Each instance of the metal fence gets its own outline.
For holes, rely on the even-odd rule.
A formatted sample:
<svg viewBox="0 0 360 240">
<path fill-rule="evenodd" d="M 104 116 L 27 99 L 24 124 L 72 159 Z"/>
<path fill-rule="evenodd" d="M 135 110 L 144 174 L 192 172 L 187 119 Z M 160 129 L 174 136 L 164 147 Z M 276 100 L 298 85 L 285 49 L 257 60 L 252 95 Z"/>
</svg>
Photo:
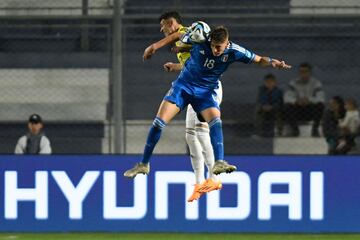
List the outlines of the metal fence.
<svg viewBox="0 0 360 240">
<path fill-rule="evenodd" d="M 0 56 L 1 73 L 0 86 L 1 145 L 2 152 L 11 152 L 17 139 L 26 129 L 26 118 L 33 112 L 41 114 L 45 121 L 46 131 L 54 143 L 54 153 L 115 153 L 114 136 L 122 137 L 117 142 L 123 145 L 123 153 L 141 153 L 148 129 L 156 113 L 159 103 L 177 74 L 163 72 L 162 65 L 168 61 L 176 61 L 175 55 L 167 48 L 160 50 L 150 61 L 142 62 L 142 54 L 146 46 L 163 37 L 159 32 L 158 17 L 163 11 L 176 10 L 184 16 L 184 25 L 189 25 L 196 20 L 204 20 L 212 26 L 223 25 L 229 28 L 231 40 L 259 54 L 288 61 L 294 68 L 289 71 L 279 71 L 271 69 L 262 69 L 253 65 L 235 64 L 223 75 L 224 97 L 221 108 L 224 125 L 225 149 L 226 154 L 326 154 L 335 138 L 337 148 L 343 133 L 336 125 L 343 116 L 330 107 L 329 102 L 335 96 L 358 99 L 359 61 L 355 54 L 360 50 L 359 37 L 360 16 L 345 11 L 352 6 L 358 10 L 358 5 L 339 0 L 337 4 L 310 6 L 294 0 L 257 1 L 215 1 L 210 3 L 203 1 L 121 1 L 121 26 L 113 25 L 113 1 L 76 1 L 66 0 L 55 3 L 34 1 L 32 5 L 22 5 L 21 1 L 10 6 L 5 1 L 0 4 L 1 23 Z M 299 65 L 304 62 L 313 66 L 311 75 L 321 82 L 325 97 L 322 106 L 309 110 L 298 111 L 288 104 L 290 80 L 300 77 Z M 185 132 L 185 114 L 181 113 L 166 129 L 155 153 L 186 153 Z M 272 99 L 264 86 L 264 77 L 270 73 L 274 75 L 284 96 L 279 107 L 271 108 Z M 114 91 L 114 70 L 119 70 L 113 65 L 114 49 L 115 44 L 121 44 L 121 91 Z M 326 132 L 328 120 L 333 120 L 332 130 L 336 132 L 335 136 Z M 318 134 L 311 129 L 314 123 L 319 122 Z M 315 8 L 328 9 L 327 15 L 317 12 Z M 116 124 L 118 112 L 123 119 L 120 124 Z M 98 10 L 98 16 L 91 16 L 90 10 Z M 123 135 L 116 134 L 120 125 Z M 121 28 L 117 36 L 114 26 Z"/>
<path fill-rule="evenodd" d="M 180 14 L 183 14 L 185 25 L 189 25 L 196 20 L 204 20 L 212 26 L 223 25 L 229 27 L 231 40 L 259 54 L 285 60 L 294 66 L 291 71 L 280 71 L 241 64 L 234 64 L 222 78 L 224 89 L 224 97 L 222 105 L 222 116 L 224 124 L 225 152 L 229 154 L 327 154 L 329 145 L 334 138 L 332 134 L 323 129 L 323 124 L 327 129 L 329 119 L 324 119 L 325 112 L 329 112 L 329 101 L 335 96 L 340 96 L 345 99 L 358 97 L 357 77 L 359 73 L 358 60 L 354 59 L 354 53 L 359 50 L 359 18 L 356 14 L 344 15 L 336 15 L 331 12 L 334 7 L 339 11 L 350 7 L 349 6 L 318 6 L 322 9 L 328 9 L 331 15 L 293 12 L 295 3 L 288 1 L 288 5 L 280 6 L 280 1 L 272 8 L 265 9 L 266 1 L 254 1 L 264 3 L 257 7 L 255 3 L 244 2 L 238 3 L 231 1 L 224 3 L 216 10 L 216 4 L 205 7 L 197 1 L 190 5 L 172 2 L 174 8 L 153 2 L 149 8 L 140 8 L 133 0 L 129 13 L 125 17 L 124 32 L 125 36 L 125 49 L 124 58 L 128 60 L 124 73 L 124 81 L 128 92 L 125 97 L 126 106 L 125 110 L 128 126 L 137 126 L 130 129 L 132 137 L 127 145 L 127 151 L 133 153 L 141 152 L 145 138 L 147 127 L 140 128 L 138 119 L 146 119 L 149 127 L 161 100 L 177 75 L 164 72 L 162 66 L 166 61 L 176 61 L 175 56 L 167 49 L 162 49 L 148 62 L 142 62 L 141 55 L 146 46 L 161 38 L 157 17 L 166 9 L 181 9 Z M 321 82 L 325 97 L 321 104 L 311 104 L 305 109 L 297 109 L 299 104 L 290 105 L 288 101 L 290 81 L 299 77 L 299 65 L 306 62 L 312 66 L 312 76 Z M 183 153 L 187 151 L 184 139 L 184 114 L 182 114 L 173 125 L 168 126 L 157 148 L 157 153 Z M 266 111 L 266 93 L 259 94 L 259 87 L 264 86 L 264 77 L 270 73 L 275 75 L 279 87 L 284 95 L 282 107 L 276 111 Z M 247 4 L 252 4 L 249 12 L 244 15 L 238 14 L 246 9 Z M 336 131 L 338 141 L 342 131 L 332 125 L 332 131 Z M 221 8 L 228 5 L 234 4 L 229 13 Z M 275 14 L 273 10 L 286 9 L 286 12 Z M 312 9 L 315 7 L 301 5 L 301 9 Z M 314 123 L 320 125 L 311 130 Z M 349 62 L 343 59 L 353 59 Z"/>
<path fill-rule="evenodd" d="M 13 152 L 17 139 L 27 132 L 27 120 L 31 113 L 37 113 L 44 119 L 44 130 L 50 139 L 54 153 L 95 153 L 111 151 L 110 131 L 108 126 L 110 122 L 109 110 L 110 93 L 111 33 L 110 24 L 90 22 L 84 24 L 80 21 L 72 20 L 70 24 L 67 20 L 49 21 L 45 19 L 11 20 L 0 26 L 1 38 L 0 42 L 1 50 L 0 56 L 1 74 L 0 84 L 1 120 L 0 124 L 3 129 L 1 136 L 2 153 Z"/>
</svg>

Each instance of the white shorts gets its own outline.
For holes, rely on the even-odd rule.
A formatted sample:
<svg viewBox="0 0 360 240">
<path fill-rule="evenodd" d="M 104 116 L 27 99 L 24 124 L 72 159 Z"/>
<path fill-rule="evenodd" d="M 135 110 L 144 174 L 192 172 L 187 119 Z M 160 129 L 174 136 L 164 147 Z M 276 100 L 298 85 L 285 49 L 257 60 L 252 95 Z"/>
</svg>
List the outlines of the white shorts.
<svg viewBox="0 0 360 240">
<path fill-rule="evenodd" d="M 202 124 L 206 124 L 208 123 L 200 122 L 197 116 L 197 114 L 194 110 L 191 105 L 188 105 L 187 109 L 186 118 L 186 128 L 195 129 L 195 126 L 201 123 Z M 216 96 L 216 101 L 218 102 L 219 106 L 222 100 L 223 93 L 221 81 L 219 81 L 219 87 L 215 91 L 217 95 Z"/>
</svg>

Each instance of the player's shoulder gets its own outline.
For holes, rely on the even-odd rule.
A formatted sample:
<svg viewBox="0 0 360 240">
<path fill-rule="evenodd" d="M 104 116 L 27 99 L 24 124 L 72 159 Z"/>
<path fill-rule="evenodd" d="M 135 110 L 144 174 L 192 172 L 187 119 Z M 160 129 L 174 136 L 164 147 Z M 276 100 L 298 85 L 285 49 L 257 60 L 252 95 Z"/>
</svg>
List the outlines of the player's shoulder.
<svg viewBox="0 0 360 240">
<path fill-rule="evenodd" d="M 183 33 L 184 34 L 188 31 L 188 27 L 186 27 L 181 25 L 178 30 L 179 33 Z"/>
<path fill-rule="evenodd" d="M 230 51 L 243 53 L 244 54 L 246 53 L 246 49 L 243 47 L 235 43 L 230 41 L 229 43 L 229 47 L 228 47 Z"/>
</svg>

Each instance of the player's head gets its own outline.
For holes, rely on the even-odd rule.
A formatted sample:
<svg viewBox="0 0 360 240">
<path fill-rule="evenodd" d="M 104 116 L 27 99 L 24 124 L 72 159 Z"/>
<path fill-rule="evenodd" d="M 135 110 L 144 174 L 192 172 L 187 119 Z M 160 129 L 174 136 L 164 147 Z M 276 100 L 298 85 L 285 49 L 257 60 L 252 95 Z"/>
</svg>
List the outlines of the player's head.
<svg viewBox="0 0 360 240">
<path fill-rule="evenodd" d="M 308 63 L 306 62 L 299 64 L 299 73 L 300 79 L 304 81 L 308 81 L 310 79 L 312 70 L 312 66 Z"/>
<path fill-rule="evenodd" d="M 277 85 L 277 81 L 275 75 L 274 75 L 270 73 L 266 75 L 265 74 L 264 80 L 264 84 L 267 89 L 272 89 Z"/>
<path fill-rule="evenodd" d="M 180 26 L 182 23 L 181 17 L 179 13 L 175 11 L 170 11 L 172 12 L 166 12 L 162 14 L 159 18 L 160 28 L 160 32 L 164 33 L 165 36 L 167 36 L 177 31 Z"/>
<path fill-rule="evenodd" d="M 210 34 L 212 52 L 214 56 L 220 56 L 225 50 L 228 45 L 229 41 L 229 33 L 227 29 L 223 26 L 219 26 L 212 30 Z"/>
<path fill-rule="evenodd" d="M 35 135 L 39 133 L 40 133 L 41 130 L 43 126 L 43 124 L 41 116 L 37 114 L 31 114 L 28 120 L 28 127 L 30 132 Z"/>
</svg>

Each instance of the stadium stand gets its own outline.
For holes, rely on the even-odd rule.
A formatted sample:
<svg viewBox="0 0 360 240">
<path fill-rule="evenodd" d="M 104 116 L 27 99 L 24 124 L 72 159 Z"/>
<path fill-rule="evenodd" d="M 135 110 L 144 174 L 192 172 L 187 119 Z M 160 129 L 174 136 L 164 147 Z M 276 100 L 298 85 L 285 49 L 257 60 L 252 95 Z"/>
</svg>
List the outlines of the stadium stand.
<svg viewBox="0 0 360 240">
<path fill-rule="evenodd" d="M 110 93 L 109 67 L 110 61 L 109 20 L 105 19 L 88 20 L 89 28 L 86 48 L 83 47 L 81 41 L 82 37 L 81 20 L 71 19 L 50 19 L 37 18 L 30 20 L 24 20 L 20 18 L 8 18 L 0 26 L 0 31 L 2 35 L 0 42 L 1 51 L 0 56 L 1 76 L 0 83 L 1 115 L 0 129 L 12 129 L 12 131 L 1 131 L 1 153 L 10 153 L 14 152 L 14 142 L 24 131 L 25 121 L 28 115 L 34 112 L 41 114 L 46 122 L 45 130 L 52 141 L 54 153 L 104 153 L 109 152 L 108 112 Z M 71 21 L 74 26 L 67 29 L 66 25 Z"/>
<path fill-rule="evenodd" d="M 225 14 L 267 14 L 272 13 L 283 14 L 289 12 L 289 0 L 275 0 L 271 1 L 257 0 L 242 0 L 241 2 L 234 0 L 223 1 L 219 0 L 211 1 L 211 2 L 204 0 L 193 1 L 189 0 L 181 1 L 175 0 L 163 1 L 149 0 L 151 1 L 141 0 L 136 0 L 134 1 L 130 0 L 125 2 L 125 14 L 154 14 L 171 9 L 175 9 L 186 14 Z M 147 7 L 143 7 L 147 5 Z"/>
<path fill-rule="evenodd" d="M 133 153 L 141 152 L 144 140 L 144 136 L 158 106 L 160 97 L 168 90 L 171 81 L 176 78 L 176 74 L 165 74 L 162 69 L 162 64 L 167 61 L 176 61 L 175 57 L 166 49 L 159 51 L 150 62 L 143 63 L 141 58 L 144 48 L 149 44 L 160 37 L 157 19 L 162 12 L 168 10 L 178 10 L 184 17 L 185 26 L 198 18 L 205 20 L 211 25 L 223 24 L 229 27 L 232 40 L 258 53 L 284 58 L 290 63 L 295 65 L 306 60 L 314 64 L 314 75 L 323 80 L 324 88 L 328 98 L 334 95 L 344 94 L 356 97 L 359 90 L 357 79 L 359 75 L 359 59 L 354 57 L 360 46 L 358 40 L 359 25 L 354 23 L 355 15 L 336 15 L 312 13 L 300 12 L 311 5 L 303 6 L 296 0 L 285 0 L 203 1 L 127 0 L 124 5 L 123 28 L 123 66 L 124 102 L 124 113 L 127 129 L 127 151 Z M 85 75 L 96 69 L 103 73 L 98 82 L 101 86 L 101 94 L 94 98 L 89 97 L 96 89 L 89 86 L 77 88 L 72 81 L 64 83 L 72 93 L 78 88 L 79 96 L 72 95 L 68 98 L 78 102 L 68 109 L 60 95 L 53 98 L 52 106 L 64 115 L 52 113 L 54 124 L 60 123 L 70 115 L 67 125 L 82 121 L 84 127 L 90 119 L 103 124 L 101 136 L 106 135 L 105 126 L 111 115 L 105 95 L 110 93 L 111 84 L 108 80 L 106 71 L 111 68 L 111 59 L 109 53 L 111 38 L 111 23 L 107 15 L 100 15 L 95 18 L 87 19 L 86 24 L 93 26 L 88 35 L 89 45 L 85 49 L 81 42 L 83 36 L 80 26 L 84 23 L 79 16 L 81 10 L 68 10 L 79 8 L 80 0 L 72 1 L 71 5 L 61 5 L 59 1 L 48 1 L 53 10 L 46 9 L 40 0 L 25 6 L 16 1 L 1 1 L 0 14 L 5 17 L 0 26 L 1 37 L 0 42 L 0 65 L 3 70 L 20 69 L 19 74 L 27 69 L 34 72 L 43 71 L 67 72 L 84 70 L 84 77 L 80 77 L 80 85 L 85 86 Z M 224 86 L 224 99 L 222 107 L 224 123 L 226 151 L 230 153 L 259 153 L 259 149 L 265 153 L 272 154 L 274 148 L 286 149 L 280 140 L 249 138 L 254 132 L 254 110 L 257 87 L 269 69 L 259 69 L 250 65 L 233 65 L 223 78 Z M 166 130 L 169 141 L 164 140 L 164 149 L 168 148 L 170 153 L 182 153 L 186 151 L 185 144 L 172 149 L 178 140 L 177 136 L 183 136 L 181 123 L 175 123 Z M 16 103 L 23 115 L 18 116 L 8 107 L 3 108 L 0 113 L 6 123 L 18 121 L 28 114 L 20 103 Z M 20 15 L 22 11 L 34 15 L 61 15 L 65 13 L 72 16 L 54 18 L 50 16 L 28 20 L 6 18 L 6 16 Z M 294 71 L 282 72 L 273 72 L 279 80 L 279 86 L 285 89 L 288 81 L 296 76 L 296 67 Z M 89 6 L 107 9 L 104 14 L 111 14 L 112 1 L 101 0 L 89 1 Z M 64 91 L 59 84 L 64 77 L 54 77 L 54 89 L 50 90 L 52 85 L 46 86 L 50 93 L 59 87 L 59 92 Z M 330 6 L 326 1 L 314 0 L 311 6 L 316 4 L 323 10 L 326 5 L 330 10 L 341 1 Z M 345 1 L 344 9 L 358 4 L 349 0 Z M 66 26 L 69 22 L 78 26 L 71 29 L 52 26 Z M 354 59 L 345 65 L 343 59 Z M 34 25 L 42 25 L 46 28 L 38 29 Z M 176 120 L 183 120 L 185 115 L 180 115 Z M 87 152 L 81 148 L 72 151 Z M 98 153 L 104 150 L 97 148 Z M 96 101 L 87 103 L 89 99 Z M 0 89 L 3 83 L 0 79 Z M 22 90 L 24 95 L 28 90 Z"/>
<path fill-rule="evenodd" d="M 326 14 L 337 15 L 352 14 L 350 15 L 356 14 L 360 14 L 360 2 L 356 0 L 331 0 L 333 1 L 325 0 L 314 0 L 310 1 L 296 0 L 290 0 L 290 14 L 309 14 L 313 15 Z"/>
<path fill-rule="evenodd" d="M 145 112 L 137 112 L 126 108 L 127 119 L 133 119 L 144 118 L 151 119 L 158 105 L 158 99 L 153 96 L 161 96 L 167 91 L 169 82 L 175 79 L 176 75 L 164 74 L 161 67 L 162 63 L 170 60 L 175 61 L 174 57 L 167 51 L 159 51 L 152 61 L 142 64 L 140 59 L 135 56 L 141 56 L 143 50 L 147 44 L 161 37 L 158 31 L 157 16 L 166 9 L 176 9 L 185 14 L 185 24 L 189 24 L 200 16 L 212 25 L 224 24 L 229 26 L 232 40 L 241 44 L 259 53 L 268 54 L 275 57 L 284 57 L 290 63 L 295 65 L 295 70 L 287 72 L 274 72 L 279 80 L 279 85 L 285 89 L 288 81 L 296 76 L 296 64 L 306 60 L 314 64 L 314 75 L 324 80 L 324 88 L 328 97 L 342 93 L 355 97 L 358 90 L 354 76 L 359 74 L 357 64 L 351 63 L 344 68 L 341 59 L 335 49 L 340 49 L 345 58 L 350 58 L 353 54 L 353 47 L 357 46 L 356 33 L 358 28 L 353 22 L 353 17 L 341 16 L 334 17 L 330 15 L 314 16 L 290 15 L 289 11 L 292 1 L 269 1 L 255 1 L 243 2 L 233 1 L 215 4 L 210 6 L 220 6 L 219 9 L 202 14 L 201 7 L 196 8 L 198 2 L 191 4 L 181 4 L 183 8 L 174 8 L 176 1 L 154 1 L 153 7 L 144 9 L 141 0 L 127 1 L 124 15 L 126 40 L 125 57 L 135 64 L 128 66 L 125 70 L 127 88 L 133 93 L 137 89 L 152 92 L 152 96 L 145 96 L 145 101 L 151 108 Z M 227 152 L 236 153 L 257 153 L 259 148 L 251 146 L 267 146 L 265 153 L 272 153 L 273 143 L 269 143 L 269 139 L 259 139 L 255 142 L 249 138 L 253 132 L 253 126 L 254 106 L 257 86 L 261 81 L 262 77 L 269 70 L 261 70 L 252 66 L 241 65 L 238 70 L 235 65 L 223 76 L 224 88 L 224 100 L 222 107 L 224 123 L 229 128 L 225 128 L 225 136 Z M 244 15 L 227 13 L 226 17 L 223 17 L 221 7 L 230 4 L 233 10 L 251 4 L 258 11 L 248 12 Z M 140 96 L 130 94 L 125 96 L 128 102 L 133 102 L 132 109 L 137 109 L 141 108 Z M 271 9 L 281 9 L 284 13 L 276 16 L 271 13 Z M 286 150 L 282 143 L 287 141 L 275 141 L 274 145 L 281 149 Z M 134 74 L 138 65 L 134 63 L 139 63 L 143 70 L 141 74 Z M 322 149 L 322 141 L 317 140 L 312 143 Z M 267 4 L 266 12 L 258 13 Z M 143 76 L 152 76 L 150 80 Z M 246 150 L 239 147 L 246 145 Z M 322 150 L 316 153 L 326 153 Z M 281 153 L 286 152 L 275 150 Z M 140 23 L 143 27 L 139 28 Z"/>
<path fill-rule="evenodd" d="M 37 15 L 37 16 L 44 15 L 54 15 L 58 16 L 71 15 L 79 16 L 83 13 L 82 6 L 83 2 L 82 0 L 60 1 L 56 1 L 30 0 L 26 1 L 18 0 L 4 0 L 0 2 L 0 15 L 11 16 L 21 16 L 28 15 L 32 16 Z M 87 13 L 91 15 L 111 15 L 112 11 L 113 1 L 107 0 L 89 0 L 88 3 Z"/>
</svg>

